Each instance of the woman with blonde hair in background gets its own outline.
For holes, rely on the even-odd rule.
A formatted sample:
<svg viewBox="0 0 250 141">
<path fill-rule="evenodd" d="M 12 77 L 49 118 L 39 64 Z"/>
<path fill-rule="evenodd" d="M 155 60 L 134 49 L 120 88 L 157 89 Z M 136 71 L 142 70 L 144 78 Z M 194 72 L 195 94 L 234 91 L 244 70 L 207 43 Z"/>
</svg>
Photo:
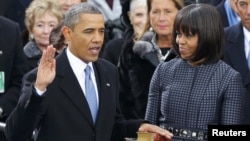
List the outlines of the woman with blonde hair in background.
<svg viewBox="0 0 250 141">
<path fill-rule="evenodd" d="M 64 17 L 64 13 L 60 5 L 57 4 L 50 0 L 33 0 L 29 6 L 26 11 L 25 20 L 25 24 L 29 32 L 30 37 L 30 41 L 24 46 L 24 52 L 28 60 L 28 65 L 29 63 L 28 69 L 30 70 L 38 66 L 38 63 L 42 54 L 42 51 L 48 47 L 49 43 L 49 38 L 51 30 L 55 27 L 62 21 Z"/>
</svg>

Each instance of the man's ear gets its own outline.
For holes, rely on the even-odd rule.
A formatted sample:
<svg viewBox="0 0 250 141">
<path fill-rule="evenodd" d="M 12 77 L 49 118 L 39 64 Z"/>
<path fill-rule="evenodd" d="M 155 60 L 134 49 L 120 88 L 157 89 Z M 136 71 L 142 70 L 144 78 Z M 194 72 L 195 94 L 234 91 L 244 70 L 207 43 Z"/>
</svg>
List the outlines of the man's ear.
<svg viewBox="0 0 250 141">
<path fill-rule="evenodd" d="M 64 36 L 66 41 L 69 42 L 71 41 L 71 35 L 72 31 L 69 27 L 65 26 L 62 28 L 62 32 Z"/>
</svg>

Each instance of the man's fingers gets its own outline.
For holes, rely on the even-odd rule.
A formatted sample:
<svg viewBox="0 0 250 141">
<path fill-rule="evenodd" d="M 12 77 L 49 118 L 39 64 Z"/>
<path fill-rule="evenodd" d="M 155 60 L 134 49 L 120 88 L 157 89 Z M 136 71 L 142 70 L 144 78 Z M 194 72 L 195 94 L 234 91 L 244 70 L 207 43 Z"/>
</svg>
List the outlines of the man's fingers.
<svg viewBox="0 0 250 141">
<path fill-rule="evenodd" d="M 47 62 L 52 62 L 54 58 L 56 50 L 55 49 L 51 44 L 50 46 L 48 46 L 44 51 L 43 49 L 43 53 L 40 61 L 42 62 L 40 63 Z"/>
<path fill-rule="evenodd" d="M 48 46 L 46 50 L 46 54 L 44 55 L 46 55 L 46 59 L 49 61 L 52 61 L 54 59 L 55 53 L 55 48 L 51 45 L 49 46 Z"/>
</svg>

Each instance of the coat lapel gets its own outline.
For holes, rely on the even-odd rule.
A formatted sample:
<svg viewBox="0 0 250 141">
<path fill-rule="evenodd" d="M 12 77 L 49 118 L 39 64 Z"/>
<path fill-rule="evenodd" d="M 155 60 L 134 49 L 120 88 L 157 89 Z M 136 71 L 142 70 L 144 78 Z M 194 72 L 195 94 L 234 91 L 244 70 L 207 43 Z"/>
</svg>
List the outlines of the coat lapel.
<svg viewBox="0 0 250 141">
<path fill-rule="evenodd" d="M 94 124 L 92 120 L 91 113 L 89 107 L 89 106 L 82 90 L 74 73 L 69 64 L 69 62 L 67 58 L 65 50 L 59 55 L 58 54 L 57 65 L 57 72 L 56 70 L 57 76 L 55 77 L 63 77 L 62 81 L 60 85 L 60 86 L 64 93 L 72 102 L 73 104 L 82 114 L 91 125 L 95 125 Z M 62 71 L 63 70 L 65 71 Z"/>
<path fill-rule="evenodd" d="M 233 30 L 228 36 L 227 39 L 229 43 L 227 46 L 228 46 L 227 51 L 229 55 L 231 62 L 232 60 L 232 65 L 233 65 L 235 69 L 241 73 L 244 85 L 248 85 L 246 84 L 250 83 L 250 71 L 249 71 L 244 48 L 245 47 L 244 42 L 244 36 L 242 26 L 242 24 L 237 24 Z"/>
<path fill-rule="evenodd" d="M 110 73 L 106 67 L 102 65 L 102 62 L 98 61 L 96 61 L 93 66 L 94 66 L 95 73 L 98 90 L 99 98 L 99 109 L 97 117 L 97 119 L 96 123 L 98 124 L 98 121 L 101 121 L 99 120 L 104 118 L 101 116 L 108 116 L 105 114 L 109 114 L 107 113 L 107 109 L 110 109 L 111 106 L 112 108 L 116 107 L 111 105 L 115 103 L 114 102 L 111 97 L 110 94 L 112 94 L 111 89 L 111 81 L 110 81 L 108 76 L 110 76 L 109 73 Z"/>
</svg>

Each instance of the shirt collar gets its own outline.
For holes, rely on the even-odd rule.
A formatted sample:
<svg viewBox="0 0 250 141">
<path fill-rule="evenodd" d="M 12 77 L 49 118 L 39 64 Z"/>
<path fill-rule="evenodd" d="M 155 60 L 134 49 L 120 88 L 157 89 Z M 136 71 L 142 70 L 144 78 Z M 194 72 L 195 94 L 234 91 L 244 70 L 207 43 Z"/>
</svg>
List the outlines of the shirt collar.
<svg viewBox="0 0 250 141">
<path fill-rule="evenodd" d="M 93 66 L 92 62 L 90 62 L 87 64 L 83 61 L 77 57 L 73 54 L 72 53 L 69 49 L 68 47 L 66 51 L 69 61 L 70 65 L 76 75 L 79 75 L 83 73 L 85 68 L 86 68 L 86 65 L 90 65 L 92 71 L 91 72 L 92 74 L 93 70 Z"/>
<path fill-rule="evenodd" d="M 243 32 L 244 36 L 248 43 L 250 43 L 250 33 L 243 25 Z"/>
</svg>

